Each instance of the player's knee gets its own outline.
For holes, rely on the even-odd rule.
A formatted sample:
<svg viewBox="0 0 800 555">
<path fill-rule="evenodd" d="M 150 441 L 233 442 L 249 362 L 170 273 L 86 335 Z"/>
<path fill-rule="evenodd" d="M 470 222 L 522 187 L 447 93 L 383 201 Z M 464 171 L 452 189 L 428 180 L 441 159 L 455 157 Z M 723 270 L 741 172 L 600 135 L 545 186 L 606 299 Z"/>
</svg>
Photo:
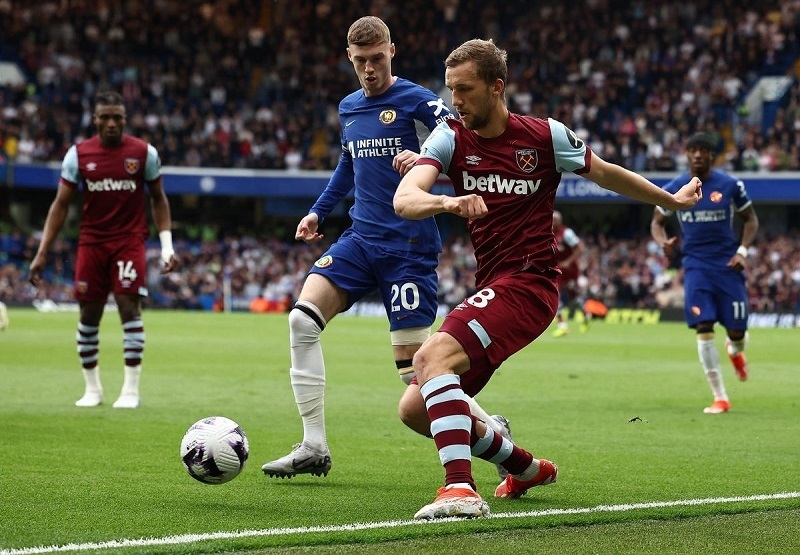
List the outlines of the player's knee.
<svg viewBox="0 0 800 555">
<path fill-rule="evenodd" d="M 433 377 L 437 373 L 436 369 L 442 366 L 444 355 L 443 347 L 441 343 L 443 334 L 434 334 L 430 341 L 425 343 L 415 354 L 413 358 L 413 367 L 419 384 L 423 384 Z"/>
<path fill-rule="evenodd" d="M 424 403 L 420 394 L 418 388 L 409 388 L 398 404 L 398 415 L 401 421 L 406 426 L 419 434 L 427 437 L 431 437 L 430 428 L 430 421 Z"/>
<path fill-rule="evenodd" d="M 325 321 L 320 310 L 314 304 L 302 301 L 295 304 L 289 314 L 290 339 L 292 344 L 318 341 L 321 333 L 325 326 Z"/>
<path fill-rule="evenodd" d="M 428 349 L 421 347 L 414 355 L 412 361 L 415 375 L 424 383 L 424 379 L 429 363 L 430 358 L 428 354 Z"/>
<path fill-rule="evenodd" d="M 410 427 L 409 424 L 412 420 L 412 412 L 408 402 L 403 396 L 398 403 L 398 416 L 402 422 L 406 425 Z"/>
<path fill-rule="evenodd" d="M 746 330 L 727 330 L 727 334 L 730 340 L 736 342 L 741 341 L 745 338 Z"/>
<path fill-rule="evenodd" d="M 696 333 L 699 335 L 713 334 L 714 331 L 712 322 L 699 322 L 696 327 Z"/>
</svg>

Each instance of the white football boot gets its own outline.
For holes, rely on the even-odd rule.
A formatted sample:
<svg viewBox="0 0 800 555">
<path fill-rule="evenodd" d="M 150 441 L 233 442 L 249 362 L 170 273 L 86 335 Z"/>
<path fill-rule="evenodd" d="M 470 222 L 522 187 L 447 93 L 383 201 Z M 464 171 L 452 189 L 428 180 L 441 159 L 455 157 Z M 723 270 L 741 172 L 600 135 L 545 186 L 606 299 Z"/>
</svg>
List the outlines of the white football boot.
<svg viewBox="0 0 800 555">
<path fill-rule="evenodd" d="M 317 450 L 303 443 L 299 443 L 294 445 L 292 452 L 278 459 L 268 462 L 262 466 L 262 471 L 270 477 L 291 478 L 297 474 L 307 473 L 317 476 L 326 476 L 330 470 L 332 465 L 330 453 L 327 448 L 323 451 Z"/>
<path fill-rule="evenodd" d="M 443 487 L 438 489 L 436 499 L 431 503 L 423 507 L 414 515 L 414 519 L 421 520 L 429 520 L 452 517 L 463 518 L 476 518 L 489 516 L 490 512 L 488 505 L 478 493 L 469 488 L 451 487 L 452 488 Z"/>
</svg>

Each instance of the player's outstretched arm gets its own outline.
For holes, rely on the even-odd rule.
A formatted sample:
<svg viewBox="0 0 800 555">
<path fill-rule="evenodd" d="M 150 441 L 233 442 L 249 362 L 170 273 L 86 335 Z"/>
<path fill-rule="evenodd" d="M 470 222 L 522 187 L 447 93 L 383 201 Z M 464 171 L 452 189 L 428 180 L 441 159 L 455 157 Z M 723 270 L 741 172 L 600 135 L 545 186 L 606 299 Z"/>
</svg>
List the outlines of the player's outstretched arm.
<svg viewBox="0 0 800 555">
<path fill-rule="evenodd" d="M 585 176 L 604 188 L 608 189 L 630 198 L 668 209 L 673 211 L 691 209 L 702 197 L 702 183 L 696 176 L 673 195 L 659 187 L 642 176 L 615 164 L 606 162 L 592 152 L 591 169 Z"/>
<path fill-rule="evenodd" d="M 435 166 L 426 164 L 412 167 L 407 174 L 403 177 L 394 195 L 393 204 L 396 213 L 402 217 L 413 220 L 426 218 L 444 212 L 443 200 L 444 195 L 434 195 L 429 192 L 439 175 L 439 170 Z"/>
<path fill-rule="evenodd" d="M 403 177 L 394 197 L 394 204 L 395 212 L 402 217 L 413 220 L 427 218 L 443 212 L 452 213 L 467 219 L 477 219 L 485 216 L 488 211 L 482 198 L 477 195 L 470 195 L 455 197 L 444 195 L 434 195 L 429 192 L 439 175 L 439 170 L 434 166 L 425 164 L 413 168 Z"/>
</svg>

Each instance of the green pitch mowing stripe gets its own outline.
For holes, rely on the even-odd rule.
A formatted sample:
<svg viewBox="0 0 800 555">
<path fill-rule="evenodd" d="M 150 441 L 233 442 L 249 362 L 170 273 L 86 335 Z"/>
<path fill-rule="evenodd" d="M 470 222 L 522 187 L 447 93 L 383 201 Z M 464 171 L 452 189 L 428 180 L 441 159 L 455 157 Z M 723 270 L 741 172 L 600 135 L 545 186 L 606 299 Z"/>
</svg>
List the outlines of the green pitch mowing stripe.
<svg viewBox="0 0 800 555">
<path fill-rule="evenodd" d="M 357 531 L 428 525 L 463 521 L 455 517 L 431 521 L 404 520 L 396 521 L 358 523 L 330 526 L 312 526 L 292 528 L 281 528 L 198 534 L 190 534 L 160 538 L 126 539 L 95 543 L 71 544 L 60 546 L 35 547 L 5 550 L 0 548 L 0 555 L 33 555 L 68 551 L 79 552 L 106 549 L 137 547 L 150 547 L 172 545 L 184 545 L 213 540 L 236 539 L 269 536 L 299 536 L 312 533 L 341 532 Z M 616 505 L 602 505 L 594 507 L 567 509 L 553 509 L 513 513 L 490 514 L 489 519 L 531 518 L 556 515 L 571 515 L 595 513 L 624 512 L 645 509 L 707 505 L 800 498 L 800 492 L 787 492 L 774 494 L 651 502 Z"/>
</svg>

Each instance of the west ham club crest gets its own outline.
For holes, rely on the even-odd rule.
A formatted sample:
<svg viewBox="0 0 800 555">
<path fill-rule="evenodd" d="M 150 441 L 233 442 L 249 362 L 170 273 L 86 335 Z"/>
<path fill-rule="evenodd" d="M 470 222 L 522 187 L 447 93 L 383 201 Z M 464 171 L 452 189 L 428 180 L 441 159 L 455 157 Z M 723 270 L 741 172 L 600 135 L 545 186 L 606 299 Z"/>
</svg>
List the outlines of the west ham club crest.
<svg viewBox="0 0 800 555">
<path fill-rule="evenodd" d="M 534 149 L 516 150 L 516 161 L 519 168 L 526 173 L 532 173 L 536 168 L 538 164 L 538 152 Z"/>
<path fill-rule="evenodd" d="M 124 163 L 126 171 L 131 175 L 135 175 L 138 171 L 140 167 L 140 161 L 135 158 L 126 158 Z"/>
</svg>

